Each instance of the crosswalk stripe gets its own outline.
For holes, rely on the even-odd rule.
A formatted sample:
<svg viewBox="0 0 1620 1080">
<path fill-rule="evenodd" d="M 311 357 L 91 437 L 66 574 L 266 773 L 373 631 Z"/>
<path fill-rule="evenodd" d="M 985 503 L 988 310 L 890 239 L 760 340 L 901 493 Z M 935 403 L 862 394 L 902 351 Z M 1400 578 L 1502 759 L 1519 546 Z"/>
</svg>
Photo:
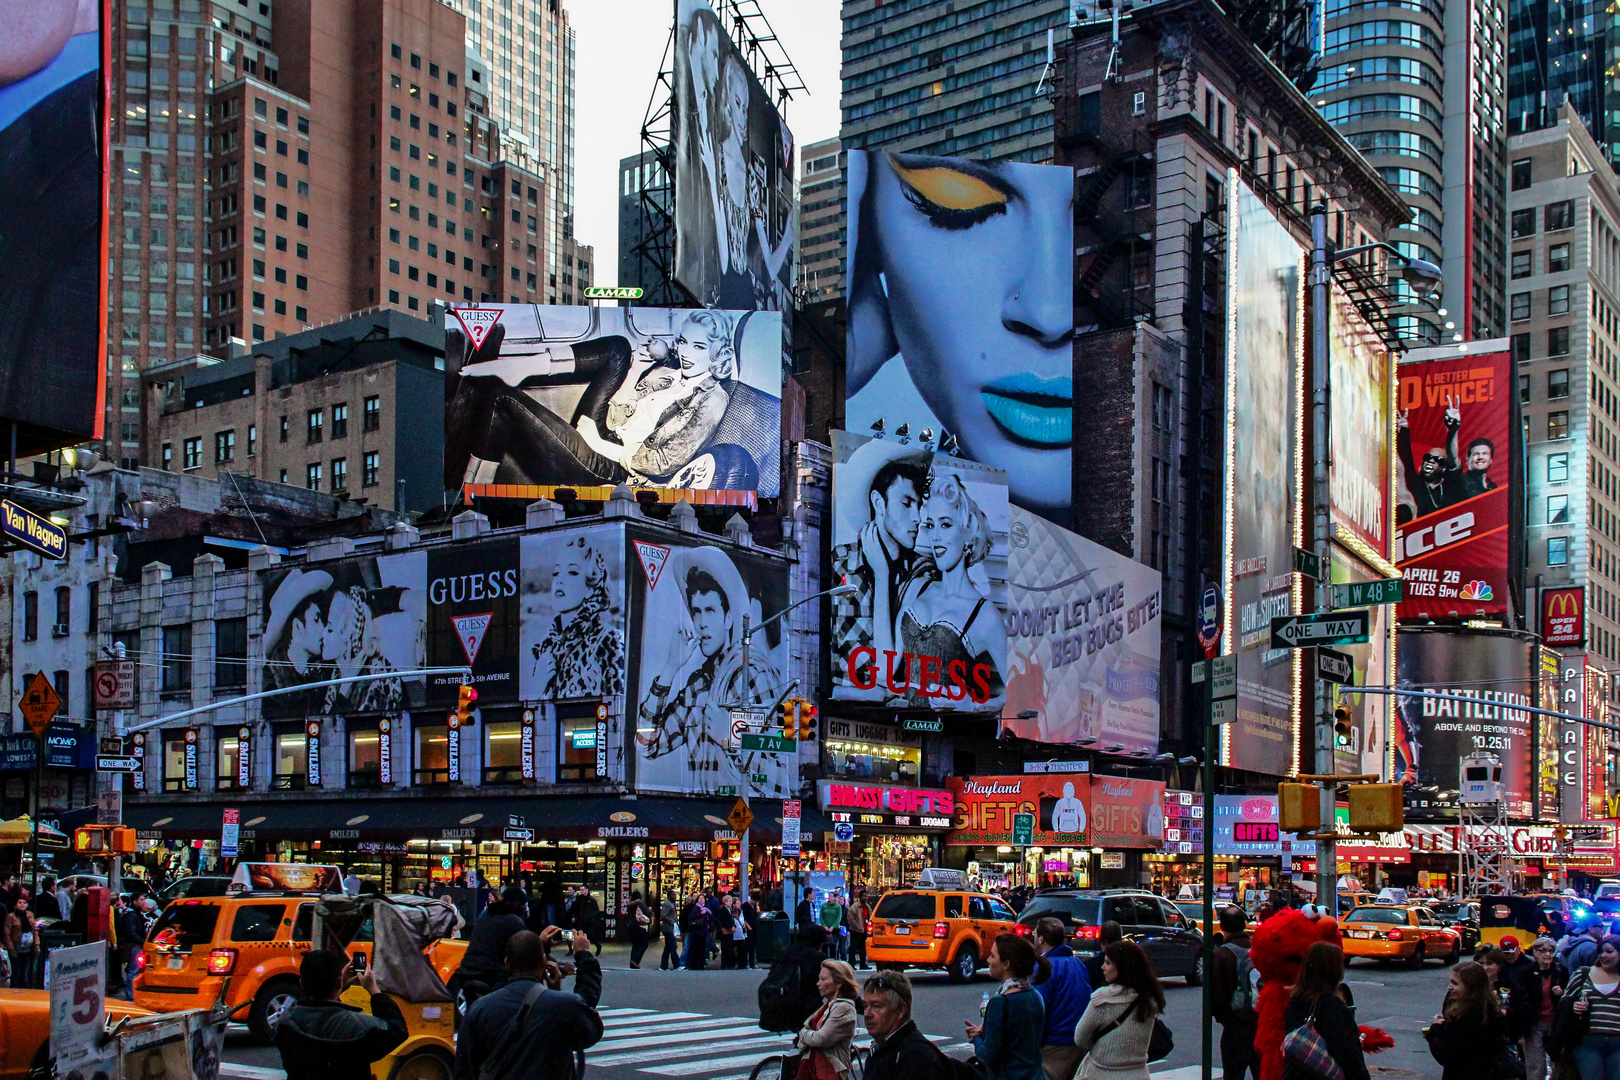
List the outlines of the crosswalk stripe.
<svg viewBox="0 0 1620 1080">
<path fill-rule="evenodd" d="M 702 1060 L 678 1064 L 645 1068 L 638 1071 L 656 1075 L 673 1076 L 686 1076 L 704 1074 L 716 1069 L 755 1064 L 767 1055 L 755 1053 L 735 1056 Z"/>
<path fill-rule="evenodd" d="M 618 1008 L 599 1009 L 598 1014 L 605 1020 L 610 1017 L 627 1016 L 635 1014 L 649 1014 L 657 1011 L 652 1009 L 625 1007 L 616 1007 Z"/>
<path fill-rule="evenodd" d="M 601 1065 L 634 1064 L 703 1056 L 716 1051 L 712 1045 L 691 1045 L 664 1049 L 644 1050 L 598 1056 L 587 1050 L 587 1060 L 591 1066 Z M 727 1044 L 727 1049 L 745 1049 L 758 1048 L 761 1058 L 774 1049 L 786 1049 L 791 1045 L 785 1038 L 777 1036 L 761 1036 L 753 1038 L 734 1041 Z"/>
<path fill-rule="evenodd" d="M 690 1012 L 672 1012 L 668 1013 L 655 1013 L 646 1015 L 609 1018 L 604 1020 L 604 1026 L 611 1029 L 622 1028 L 639 1027 L 669 1022 L 677 1022 L 713 1018 L 713 1014 Z"/>
<path fill-rule="evenodd" d="M 1155 1080 L 1200 1080 L 1202 1073 L 1202 1065 L 1194 1065 L 1158 1071 L 1151 1071 L 1150 1076 Z"/>
<path fill-rule="evenodd" d="M 659 1022 L 639 1025 L 608 1027 L 605 1038 L 621 1038 L 654 1033 L 754 1024 L 757 1028 L 757 1023 L 750 1017 L 702 1017 L 700 1013 L 700 1018 Z"/>
<path fill-rule="evenodd" d="M 286 1074 L 283 1070 L 265 1067 L 258 1067 L 241 1064 L 222 1062 L 219 1067 L 219 1075 L 242 1078 L 240 1080 L 285 1080 Z"/>
<path fill-rule="evenodd" d="M 711 1040 L 719 1041 L 740 1036 L 753 1035 L 760 1032 L 756 1024 L 744 1027 L 724 1028 L 701 1031 L 616 1039 L 603 1039 L 597 1046 L 610 1051 L 623 1050 L 637 1047 L 699 1042 Z"/>
</svg>

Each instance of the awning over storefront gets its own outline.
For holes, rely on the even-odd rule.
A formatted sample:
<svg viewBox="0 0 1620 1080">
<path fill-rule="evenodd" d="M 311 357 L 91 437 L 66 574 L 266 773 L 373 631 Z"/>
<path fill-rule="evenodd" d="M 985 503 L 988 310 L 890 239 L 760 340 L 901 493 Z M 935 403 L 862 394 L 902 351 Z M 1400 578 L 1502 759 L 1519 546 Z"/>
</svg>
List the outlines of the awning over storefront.
<svg viewBox="0 0 1620 1080">
<path fill-rule="evenodd" d="M 218 839 L 226 805 L 240 810 L 242 840 L 319 840 L 325 842 L 389 840 L 523 840 L 521 832 L 508 836 L 508 829 L 530 830 L 533 841 L 619 839 L 662 841 L 731 839 L 735 836 L 727 820 L 732 800 L 647 797 L 533 795 L 516 797 L 291 799 L 274 801 L 238 799 L 225 803 L 145 803 L 125 806 L 124 819 L 143 840 Z M 750 830 L 751 841 L 772 844 L 781 842 L 781 801 L 752 800 L 755 819 Z M 831 825 L 806 806 L 802 836 L 810 843 Z"/>
</svg>

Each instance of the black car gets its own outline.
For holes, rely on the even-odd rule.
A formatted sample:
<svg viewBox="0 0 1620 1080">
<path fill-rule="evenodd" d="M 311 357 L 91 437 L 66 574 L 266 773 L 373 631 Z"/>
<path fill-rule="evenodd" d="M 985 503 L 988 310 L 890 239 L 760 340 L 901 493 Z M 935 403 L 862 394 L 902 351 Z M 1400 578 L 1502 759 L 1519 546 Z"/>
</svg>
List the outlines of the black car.
<svg viewBox="0 0 1620 1080">
<path fill-rule="evenodd" d="M 1078 954 L 1093 953 L 1099 948 L 1102 922 L 1118 921 L 1125 938 L 1141 945 L 1159 977 L 1184 976 L 1188 985 L 1200 985 L 1203 977 L 1202 959 L 1203 939 L 1197 927 L 1172 902 L 1149 892 L 1128 889 L 1075 889 L 1044 891 L 1032 898 L 1019 916 L 1018 923 L 1032 927 L 1042 918 L 1057 918 L 1070 929 L 1070 945 Z"/>
<path fill-rule="evenodd" d="M 1456 899 L 1434 901 L 1427 905 L 1440 923 L 1457 931 L 1461 936 L 1460 948 L 1463 953 L 1470 953 L 1478 946 L 1480 939 L 1480 917 L 1479 902 Z"/>
</svg>

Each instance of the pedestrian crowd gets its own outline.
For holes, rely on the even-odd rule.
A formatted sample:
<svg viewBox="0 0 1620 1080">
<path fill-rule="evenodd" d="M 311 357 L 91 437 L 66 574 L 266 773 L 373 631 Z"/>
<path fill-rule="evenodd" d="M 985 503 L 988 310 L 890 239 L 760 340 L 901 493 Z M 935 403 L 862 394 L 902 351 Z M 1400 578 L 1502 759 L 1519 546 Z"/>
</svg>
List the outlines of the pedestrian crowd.
<svg viewBox="0 0 1620 1080">
<path fill-rule="evenodd" d="M 43 876 L 36 887 L 11 873 L 0 879 L 0 985 L 16 989 L 41 989 L 44 985 L 46 946 L 44 931 L 57 924 L 85 940 L 89 921 L 89 896 L 78 880 Z M 131 1000 L 136 960 L 158 915 L 157 904 L 148 891 L 138 895 L 123 892 L 112 899 L 114 963 L 109 974 L 109 992 Z"/>
</svg>

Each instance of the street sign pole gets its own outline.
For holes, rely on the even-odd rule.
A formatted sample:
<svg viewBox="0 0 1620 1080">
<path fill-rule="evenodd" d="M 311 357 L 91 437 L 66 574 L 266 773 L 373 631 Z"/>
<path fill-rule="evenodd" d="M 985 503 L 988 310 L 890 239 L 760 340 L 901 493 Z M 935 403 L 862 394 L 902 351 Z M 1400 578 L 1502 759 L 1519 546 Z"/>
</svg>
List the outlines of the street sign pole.
<svg viewBox="0 0 1620 1080">
<path fill-rule="evenodd" d="M 1324 200 L 1311 208 L 1312 248 L 1309 259 L 1312 382 L 1313 458 L 1312 488 L 1313 502 L 1313 538 L 1321 569 L 1316 579 L 1314 610 L 1322 614 L 1331 611 L 1331 411 L 1329 303 L 1332 271 L 1328 246 L 1328 208 Z M 1335 819 L 1336 784 L 1323 783 L 1320 793 L 1320 819 L 1324 824 L 1317 842 L 1316 903 L 1329 905 L 1328 911 L 1337 913 L 1337 857 L 1331 824 Z M 1332 776 L 1336 771 L 1332 685 L 1318 677 L 1309 682 L 1315 689 L 1315 773 Z"/>
<path fill-rule="evenodd" d="M 1202 963 L 1203 969 L 1201 1019 L 1202 1080 L 1212 1080 L 1213 1040 L 1213 975 L 1215 918 L 1214 907 L 1213 811 L 1214 807 L 1215 759 L 1222 732 L 1214 723 L 1215 688 L 1213 677 L 1205 677 L 1204 686 L 1206 733 L 1203 767 L 1203 785 L 1205 803 L 1203 867 L 1204 932 L 1202 946 Z"/>
</svg>

